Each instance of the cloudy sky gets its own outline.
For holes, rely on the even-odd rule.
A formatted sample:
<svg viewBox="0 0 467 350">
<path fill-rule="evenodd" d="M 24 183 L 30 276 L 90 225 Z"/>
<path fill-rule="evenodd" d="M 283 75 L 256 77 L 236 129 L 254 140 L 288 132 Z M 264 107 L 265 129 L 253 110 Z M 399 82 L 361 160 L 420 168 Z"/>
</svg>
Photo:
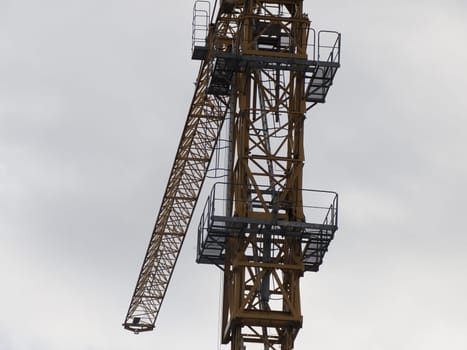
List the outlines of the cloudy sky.
<svg viewBox="0 0 467 350">
<path fill-rule="evenodd" d="M 2 0 L 0 8 L 0 350 L 73 350 L 218 349 L 218 308 L 220 273 L 215 267 L 195 264 L 195 216 L 154 332 L 135 336 L 121 327 L 137 277 L 193 93 L 198 63 L 190 61 L 192 2 L 133 0 L 60 0 Z M 319 274 L 307 273 L 302 281 L 303 328 L 296 341 L 296 349 L 397 350 L 467 349 L 467 235 L 464 227 L 467 191 L 467 97 L 467 44 L 467 6 L 465 0 L 304 1 L 306 9 L 316 28 L 340 30 L 343 34 L 342 65 L 326 104 L 312 109 L 306 122 L 306 187 L 336 190 L 340 195 L 340 228 Z"/>
</svg>

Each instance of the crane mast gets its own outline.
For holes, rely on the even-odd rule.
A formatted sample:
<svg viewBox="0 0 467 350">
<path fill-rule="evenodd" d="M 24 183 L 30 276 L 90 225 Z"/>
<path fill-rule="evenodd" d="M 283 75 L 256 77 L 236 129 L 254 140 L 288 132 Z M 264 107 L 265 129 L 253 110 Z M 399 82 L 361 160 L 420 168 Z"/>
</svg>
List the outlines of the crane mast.
<svg viewBox="0 0 467 350">
<path fill-rule="evenodd" d="M 231 350 L 272 349 L 290 350 L 302 325 L 299 282 L 305 271 L 318 271 L 330 243 L 337 229 L 338 196 L 335 192 L 303 189 L 304 145 L 304 124 L 306 111 L 324 101 L 340 63 L 340 33 L 313 30 L 307 15 L 303 11 L 303 0 L 224 0 L 219 3 L 210 21 L 211 11 L 208 1 L 195 2 L 193 59 L 202 61 L 192 104 L 153 233 L 124 324 L 125 328 L 137 332 L 153 329 L 155 321 L 191 218 L 225 119 L 229 116 L 229 142 L 227 182 L 215 184 L 205 204 L 198 228 L 197 262 L 216 265 L 223 270 L 224 280 L 221 331 L 222 344 L 231 344 Z M 204 20 L 206 33 L 199 36 Z"/>
</svg>

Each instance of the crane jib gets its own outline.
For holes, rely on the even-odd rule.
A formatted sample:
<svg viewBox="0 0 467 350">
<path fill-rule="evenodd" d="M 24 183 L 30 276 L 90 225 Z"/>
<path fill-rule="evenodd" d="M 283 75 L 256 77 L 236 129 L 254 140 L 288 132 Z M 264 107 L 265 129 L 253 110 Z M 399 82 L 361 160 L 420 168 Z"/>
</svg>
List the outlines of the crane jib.
<svg viewBox="0 0 467 350">
<path fill-rule="evenodd" d="M 228 97 L 210 95 L 206 93 L 211 66 L 209 61 L 202 61 L 193 100 L 186 122 L 160 209 L 131 302 L 123 327 L 136 333 L 152 330 L 154 325 L 182 245 L 203 183 L 227 112 Z"/>
</svg>

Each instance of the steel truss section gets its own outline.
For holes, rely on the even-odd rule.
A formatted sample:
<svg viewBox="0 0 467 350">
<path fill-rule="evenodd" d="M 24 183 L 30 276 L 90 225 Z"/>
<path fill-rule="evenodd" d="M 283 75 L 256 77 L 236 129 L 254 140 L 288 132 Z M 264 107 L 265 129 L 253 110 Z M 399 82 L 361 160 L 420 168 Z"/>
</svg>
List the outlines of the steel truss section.
<svg viewBox="0 0 467 350">
<path fill-rule="evenodd" d="M 207 61 L 202 64 L 198 78 L 198 82 L 191 107 L 178 149 L 149 245 L 124 324 L 126 329 L 136 332 L 152 330 L 154 325 L 169 282 L 196 204 L 216 142 L 226 114 L 228 102 L 226 98 L 206 94 L 208 77 L 212 68 L 212 62 Z"/>
<path fill-rule="evenodd" d="M 229 96 L 219 96 L 208 93 L 209 82 L 212 78 L 215 66 L 213 50 L 209 49 L 202 61 L 193 98 L 163 199 L 130 305 L 123 326 L 127 329 L 137 333 L 153 329 L 184 239 L 217 142 L 225 118 L 229 107 Z M 213 40 L 215 32 L 217 40 L 229 42 L 233 40 L 232 35 L 236 33 L 237 13 L 219 13 L 215 26 L 210 26 L 206 40 L 208 48 L 214 48 Z M 227 48 L 217 47 L 217 51 Z"/>
<path fill-rule="evenodd" d="M 227 37 L 215 36 L 212 41 L 215 59 L 214 70 L 207 92 L 216 96 L 231 96 L 232 123 L 229 182 L 225 186 L 226 200 L 221 205 L 223 214 L 216 216 L 215 195 L 209 198 L 199 226 L 198 262 L 216 264 L 224 270 L 224 284 L 221 334 L 223 344 L 231 343 L 231 350 L 255 349 L 272 350 L 291 350 L 302 323 L 300 300 L 299 279 L 306 270 L 317 271 L 337 227 L 337 193 L 326 208 L 325 220 L 307 222 L 303 204 L 304 124 L 307 103 L 313 105 L 323 102 L 339 65 L 340 53 L 340 35 L 330 44 L 324 61 L 320 61 L 320 43 L 312 43 L 313 55 L 309 60 L 307 41 L 311 24 L 303 12 L 301 0 L 245 0 L 221 1 L 220 11 L 239 14 L 233 34 Z M 318 61 L 314 59 L 318 49 Z"/>
<path fill-rule="evenodd" d="M 318 103 L 323 103 L 340 64 L 340 34 L 326 31 L 318 32 L 318 41 L 307 16 L 303 12 L 303 0 L 221 0 L 217 9 L 216 21 L 209 24 L 210 6 L 206 1 L 197 1 L 195 8 L 192 58 L 202 62 L 193 99 L 166 190 L 134 293 L 123 326 L 135 333 L 152 330 L 165 294 L 227 113 L 229 113 L 229 135 L 228 174 L 220 211 L 216 204 L 220 198 L 212 194 L 208 200 L 199 227 L 197 262 L 216 264 L 224 270 L 221 336 L 223 344 L 231 343 L 231 350 L 257 349 L 268 350 L 291 350 L 302 323 L 299 281 L 305 271 L 317 271 L 337 228 L 337 194 L 333 192 L 303 190 L 304 140 L 305 112 Z M 311 215 L 303 203 L 308 193 L 314 198 L 324 193 L 331 195 L 331 200 L 313 207 Z M 313 217 L 317 209 L 324 212 L 319 218 Z M 208 37 L 202 40 L 207 26 Z M 311 32 L 312 44 L 307 44 Z"/>
</svg>

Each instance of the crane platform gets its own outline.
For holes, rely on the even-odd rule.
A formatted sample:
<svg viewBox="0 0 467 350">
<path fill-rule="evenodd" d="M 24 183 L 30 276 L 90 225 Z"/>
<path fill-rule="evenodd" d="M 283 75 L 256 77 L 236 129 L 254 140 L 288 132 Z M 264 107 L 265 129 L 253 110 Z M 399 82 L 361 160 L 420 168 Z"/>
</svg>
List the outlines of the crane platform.
<svg viewBox="0 0 467 350">
<path fill-rule="evenodd" d="M 302 260 L 305 271 L 318 271 L 320 266 L 337 229 L 338 211 L 338 196 L 336 192 L 316 190 L 301 190 L 314 200 L 315 205 L 303 207 L 308 222 L 289 221 L 281 219 L 281 211 L 287 210 L 284 206 L 269 218 L 239 217 L 225 214 L 225 206 L 227 199 L 219 193 L 225 184 L 217 183 L 212 189 L 204 208 L 198 229 L 197 263 L 218 265 L 221 269 L 225 261 L 226 243 L 228 235 L 256 235 L 260 241 L 266 237 L 272 241 L 279 241 L 289 237 L 299 237 L 303 253 Z M 250 205 L 254 207 L 261 207 L 259 198 L 251 198 Z M 247 255 L 247 259 L 256 259 L 253 254 Z M 265 186 L 263 193 L 267 195 L 268 190 Z M 270 203 L 272 213 L 275 205 Z"/>
<path fill-rule="evenodd" d="M 267 69 L 277 69 L 283 71 L 298 71 L 305 72 L 305 100 L 312 103 L 310 108 L 319 103 L 324 103 L 337 71 L 340 66 L 341 34 L 334 31 L 322 30 L 317 33 L 311 27 L 310 32 L 311 41 L 306 58 L 298 58 L 294 55 L 276 56 L 267 56 L 251 54 L 225 52 L 225 51 L 214 52 L 214 65 L 207 93 L 218 96 L 229 96 L 231 89 L 233 73 L 243 71 L 247 68 Z M 193 39 L 192 60 L 206 60 L 208 48 L 202 41 Z M 270 43 L 272 39 L 263 37 L 262 41 L 258 41 L 258 45 Z M 270 44 L 271 48 L 263 49 L 265 52 L 275 50 L 276 46 Z"/>
</svg>

